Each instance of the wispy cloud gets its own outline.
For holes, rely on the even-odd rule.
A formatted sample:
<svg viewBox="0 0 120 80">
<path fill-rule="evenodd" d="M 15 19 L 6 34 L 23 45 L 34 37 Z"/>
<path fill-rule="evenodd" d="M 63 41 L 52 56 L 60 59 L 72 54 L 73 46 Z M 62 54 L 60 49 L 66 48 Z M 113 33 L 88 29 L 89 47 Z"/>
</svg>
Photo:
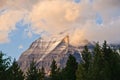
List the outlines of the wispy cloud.
<svg viewBox="0 0 120 80">
<path fill-rule="evenodd" d="M 19 50 L 24 48 L 23 45 L 19 45 L 18 50 L 19 48 Z"/>
</svg>

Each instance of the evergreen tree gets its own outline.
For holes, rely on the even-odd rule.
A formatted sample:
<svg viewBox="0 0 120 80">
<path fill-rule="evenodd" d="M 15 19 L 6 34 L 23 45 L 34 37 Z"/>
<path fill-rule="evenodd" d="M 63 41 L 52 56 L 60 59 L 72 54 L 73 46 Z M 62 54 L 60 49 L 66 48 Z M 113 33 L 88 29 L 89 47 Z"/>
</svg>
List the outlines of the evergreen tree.
<svg viewBox="0 0 120 80">
<path fill-rule="evenodd" d="M 11 60 L 10 60 L 9 56 L 8 58 L 2 58 L 6 55 L 1 52 L 0 53 L 0 79 L 8 80 L 8 79 L 9 73 L 7 72 L 10 65 Z M 5 75 L 8 75 L 8 76 L 5 77 Z"/>
<path fill-rule="evenodd" d="M 41 73 L 41 80 L 44 80 L 45 76 L 45 71 L 43 65 L 40 71 Z"/>
<path fill-rule="evenodd" d="M 88 73 L 90 65 L 92 60 L 92 56 L 90 52 L 87 47 L 86 45 L 82 53 L 82 57 L 84 61 L 83 65 L 87 73 Z"/>
<path fill-rule="evenodd" d="M 108 64 L 105 65 L 108 66 L 109 70 L 108 74 L 110 75 L 107 77 L 111 78 L 108 80 L 119 80 L 120 78 L 119 76 L 120 72 L 120 57 L 119 53 L 115 50 L 111 49 L 110 46 L 108 46 L 106 41 L 105 41 L 102 47 L 103 55 L 104 53 L 104 58 L 107 62 Z"/>
<path fill-rule="evenodd" d="M 120 80 L 120 56 L 118 52 L 117 51 L 113 51 L 112 54 L 113 56 L 112 57 L 110 61 L 111 62 L 113 63 L 108 63 L 112 66 L 110 66 L 112 74 L 111 73 L 112 77 L 111 75 L 111 80 Z M 114 54 L 115 55 L 113 55 L 113 54 Z"/>
<path fill-rule="evenodd" d="M 9 79 L 10 80 L 24 80 L 24 76 L 22 71 L 16 61 L 17 60 L 14 60 L 11 66 L 8 70 L 9 74 L 10 74 Z"/>
<path fill-rule="evenodd" d="M 33 59 L 31 63 L 30 62 L 30 67 L 29 67 L 27 72 L 26 75 L 27 73 L 26 80 L 42 80 L 41 77 L 41 73 L 40 69 L 37 69 L 36 64 L 36 63 Z"/>
<path fill-rule="evenodd" d="M 89 77 L 91 73 L 90 74 L 91 63 L 92 59 L 91 54 L 87 47 L 88 46 L 85 46 L 83 52 L 82 53 L 83 63 L 82 63 L 78 65 L 78 69 L 76 74 L 77 76 L 77 80 L 85 80 L 89 79 Z"/>
<path fill-rule="evenodd" d="M 109 67 L 107 66 L 108 64 L 106 60 L 104 59 L 104 55 L 102 51 L 102 49 L 99 45 L 98 43 L 97 43 L 93 52 L 94 53 L 94 57 L 92 69 L 91 75 L 92 73 L 91 78 L 91 80 L 110 80 L 108 76 L 109 76 L 109 72 L 108 74 L 109 70 Z"/>
<path fill-rule="evenodd" d="M 120 80 L 120 56 L 118 52 L 110 47 L 109 45 L 108 47 L 106 40 L 103 44 L 103 46 L 99 46 L 99 44 L 97 43 L 93 51 L 93 58 L 90 59 L 89 55 L 88 54 L 89 52 L 86 47 L 85 51 L 84 49 L 83 52 L 85 54 L 82 54 L 83 60 L 84 58 L 84 63 L 79 64 L 77 72 L 77 80 Z"/>
<path fill-rule="evenodd" d="M 51 80 L 58 80 L 59 79 L 58 76 L 58 70 L 57 65 L 55 60 L 53 59 L 51 66 L 50 65 L 51 71 L 50 76 Z"/>
<path fill-rule="evenodd" d="M 88 80 L 86 79 L 87 77 L 85 70 L 85 69 L 82 64 L 79 64 L 78 67 L 76 74 L 77 79 L 75 80 Z"/>
<path fill-rule="evenodd" d="M 66 66 L 63 70 L 62 72 L 63 76 L 63 80 L 76 80 L 76 73 L 78 65 L 78 63 L 76 61 L 75 57 L 70 54 L 66 64 Z"/>
</svg>

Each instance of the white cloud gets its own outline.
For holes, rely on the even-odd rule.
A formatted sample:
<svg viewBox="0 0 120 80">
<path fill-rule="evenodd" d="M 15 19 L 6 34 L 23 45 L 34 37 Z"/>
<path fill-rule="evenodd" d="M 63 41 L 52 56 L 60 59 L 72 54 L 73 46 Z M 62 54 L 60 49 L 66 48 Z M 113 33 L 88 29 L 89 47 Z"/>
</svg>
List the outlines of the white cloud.
<svg viewBox="0 0 120 80">
<path fill-rule="evenodd" d="M 70 25 L 75 23 L 80 16 L 79 15 L 82 8 L 80 6 L 69 1 L 65 1 L 65 0 L 64 1 L 56 0 L 48 1 L 50 0 L 46 0 L 44 1 L 37 3 L 39 4 L 34 5 L 32 11 L 30 12 L 29 19 L 31 20 L 32 24 L 32 28 L 35 32 L 36 33 L 40 33 L 40 32 L 45 30 L 46 31 L 51 32 L 58 33 L 64 30 L 70 28 L 68 27 L 72 27 Z"/>
<path fill-rule="evenodd" d="M 5 13 L 3 14 L 5 15 L 1 15 L 0 18 L 0 35 L 4 36 L 2 37 L 0 37 L 0 43 L 4 43 L 9 41 L 8 36 L 9 38 L 9 34 L 11 31 L 16 29 L 15 25 L 23 16 L 22 15 L 23 13 L 18 10 L 19 11 L 15 10 L 17 11 L 10 10 Z"/>
<path fill-rule="evenodd" d="M 9 42 L 8 35 L 7 33 L 3 33 L 2 31 L 2 35 L 0 31 L 0 33 L 0 43 L 8 43 Z"/>
<path fill-rule="evenodd" d="M 10 41 L 9 36 L 9 35 L 12 31 L 16 29 L 16 26 L 15 26 L 17 22 L 23 18 L 24 18 L 24 15 L 28 13 L 29 9 L 31 8 L 33 4 L 34 4 L 39 0 L 33 0 L 35 1 L 31 0 L 0 0 L 0 10 L 2 10 L 6 9 L 6 11 L 4 13 L 0 14 L 0 35 L 1 35 L 0 39 L 0 43 L 5 43 Z M 29 35 L 30 37 L 30 32 Z"/>
<path fill-rule="evenodd" d="M 24 48 L 23 45 L 19 45 L 18 50 L 19 48 L 19 50 Z"/>
<path fill-rule="evenodd" d="M 112 18 L 117 17 L 120 15 L 120 0 L 96 0 L 94 1 L 93 8 L 96 12 L 98 12 L 99 14 L 101 14 L 102 17 L 103 17 L 104 20 L 104 23 L 109 23 L 112 20 Z M 119 14 L 119 15 L 116 15 L 116 14 Z M 116 16 L 115 15 L 116 15 Z"/>
<path fill-rule="evenodd" d="M 14 0 L 14 2 L 10 1 L 2 0 L 2 4 L 0 4 L 0 7 L 3 8 L 7 6 L 8 7 L 9 5 L 9 11 L 8 11 L 2 15 L 0 15 L 0 35 L 6 35 L 2 37 L 1 36 L 0 41 L 1 43 L 9 41 L 8 36 L 9 38 L 9 34 L 11 31 L 16 29 L 15 24 L 18 21 L 22 18 L 24 14 L 27 14 L 25 20 L 26 23 L 29 22 L 27 23 L 31 22 L 31 30 L 27 33 L 30 38 L 32 35 L 32 33 L 40 34 L 42 30 L 43 31 L 46 31 L 52 34 L 55 34 L 66 31 L 69 32 L 73 33 L 73 35 L 71 35 L 74 39 L 70 42 L 76 42 L 80 40 L 84 37 L 85 38 L 92 40 L 99 40 L 101 41 L 105 39 L 111 41 L 111 40 L 115 41 L 119 41 L 120 39 L 116 37 L 116 36 L 120 35 L 119 30 L 120 28 L 118 27 L 120 23 L 119 24 L 118 14 L 117 16 L 113 16 L 117 13 L 118 13 L 120 6 L 120 1 L 118 0 L 94 0 L 92 4 L 89 4 L 89 0 L 81 0 L 81 1 L 79 4 L 72 1 L 74 0 Z M 103 20 L 103 24 L 102 26 L 96 25 L 95 21 L 96 13 L 98 13 L 102 16 Z M 71 29 L 75 28 L 78 29 L 73 31 L 73 30 Z M 78 36 L 81 35 L 80 37 Z"/>
</svg>

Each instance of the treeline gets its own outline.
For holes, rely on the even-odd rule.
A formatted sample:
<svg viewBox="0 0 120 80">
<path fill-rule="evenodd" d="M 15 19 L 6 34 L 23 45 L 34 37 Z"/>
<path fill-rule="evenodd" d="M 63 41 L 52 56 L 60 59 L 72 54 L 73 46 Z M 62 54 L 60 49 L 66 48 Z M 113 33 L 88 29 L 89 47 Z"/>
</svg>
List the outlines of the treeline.
<svg viewBox="0 0 120 80">
<path fill-rule="evenodd" d="M 77 78 L 77 80 L 120 80 L 120 49 L 119 51 L 111 48 L 111 47 L 107 45 L 106 40 L 101 47 L 98 43 L 97 43 L 93 51 L 94 52 L 90 52 L 86 46 L 82 53 L 82 57 L 84 61 L 83 63 L 79 64 L 76 74 Z"/>
<path fill-rule="evenodd" d="M 69 55 L 69 57 L 67 61 L 66 66 L 65 68 L 61 69 L 58 66 L 57 68 L 57 64 L 55 60 L 53 60 L 51 66 L 50 65 L 51 72 L 50 70 L 50 75 L 46 76 L 46 74 L 43 66 L 41 69 L 39 69 L 37 68 L 36 63 L 34 60 L 31 62 L 29 67 L 26 73 L 27 74 L 24 74 L 15 60 L 11 63 L 11 59 L 9 58 L 4 58 L 5 55 L 1 52 L 0 55 L 0 80 L 120 80 L 120 54 L 119 56 L 120 50 L 116 50 L 107 45 L 106 40 L 101 47 L 97 42 L 96 44 L 93 51 L 89 51 L 89 50 L 86 45 L 85 47 L 82 53 L 81 52 L 82 58 L 82 62 L 78 64 L 76 61 L 75 57 L 71 55 Z"/>
</svg>

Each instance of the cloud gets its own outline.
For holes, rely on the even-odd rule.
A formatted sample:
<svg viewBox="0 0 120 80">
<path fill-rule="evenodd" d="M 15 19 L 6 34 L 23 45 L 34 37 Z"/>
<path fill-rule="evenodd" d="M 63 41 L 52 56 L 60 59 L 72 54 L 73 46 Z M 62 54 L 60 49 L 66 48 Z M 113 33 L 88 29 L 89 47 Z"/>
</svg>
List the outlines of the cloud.
<svg viewBox="0 0 120 80">
<path fill-rule="evenodd" d="M 100 26 L 95 24 L 94 22 L 88 22 L 82 26 L 86 26 L 85 31 L 86 35 L 85 33 L 85 38 L 91 41 L 95 41 L 104 42 L 102 41 L 106 40 L 111 43 L 115 43 L 120 42 L 120 37 L 119 39 L 120 32 L 119 34 L 120 27 L 119 26 L 120 22 L 120 18 L 117 19 L 116 18 L 113 22 L 112 20 L 112 25 L 111 23 L 107 23 Z"/>
<path fill-rule="evenodd" d="M 78 5 L 74 3 L 70 2 L 72 1 L 67 1 L 63 0 L 65 1 L 56 0 L 48 1 L 50 0 L 46 0 L 44 1 L 43 1 L 33 6 L 33 8 L 31 12 L 30 11 L 29 19 L 31 20 L 32 24 L 32 28 L 35 32 L 36 33 L 40 33 L 42 31 L 46 31 L 51 32 L 58 33 L 64 30 L 70 28 L 68 27 L 72 27 L 70 25 L 75 23 L 75 20 L 76 22 L 79 17 L 80 17 L 79 14 L 82 8 Z"/>
<path fill-rule="evenodd" d="M 33 5 L 39 1 L 41 0 L 0 0 L 0 8 L 5 8 L 6 7 L 16 9 L 30 9 Z"/>
<path fill-rule="evenodd" d="M 71 43 L 76 45 L 78 44 L 74 42 L 78 42 L 81 41 L 84 39 L 88 39 L 92 41 L 96 41 L 99 40 L 101 41 L 107 39 L 105 40 L 114 41 L 119 41 L 120 39 L 116 37 L 116 36 L 120 35 L 119 31 L 118 31 L 120 28 L 118 27 L 120 22 L 119 23 L 120 10 L 119 12 L 120 4 L 119 6 L 120 2 L 119 0 L 92 0 L 92 2 L 91 4 L 89 0 L 45 0 L 15 0 L 12 2 L 13 0 L 7 0 L 9 1 L 3 0 L 1 0 L 0 8 L 2 9 L 4 8 L 8 8 L 8 11 L 1 15 L 0 16 L 0 35 L 5 35 L 4 37 L 0 38 L 0 41 L 1 43 L 10 41 L 9 40 L 9 34 L 11 31 L 16 29 L 15 24 L 25 16 L 24 19 L 25 23 L 30 23 L 31 25 L 27 33 L 29 37 L 32 37 L 32 33 L 37 34 L 41 34 L 41 32 L 46 32 L 50 34 L 56 34 L 63 33 L 68 34 L 69 32 L 71 39 Z M 96 20 L 96 14 L 99 14 L 98 18 Z M 11 21 L 11 15 L 15 15 L 13 16 Z M 103 25 L 96 24 L 96 22 L 101 24 Z M 76 3 L 76 1 L 81 1 L 78 3 Z M 112 33 L 111 31 L 112 29 Z"/>
<path fill-rule="evenodd" d="M 0 8 L 4 6 L 5 6 L 5 5 L 7 1 L 5 0 L 0 0 Z"/>
<path fill-rule="evenodd" d="M 0 32 L 0 43 L 4 43 L 9 42 L 8 38 L 8 34 L 7 33 L 3 33 L 1 34 Z"/>
<path fill-rule="evenodd" d="M 8 10 L 10 11 L 8 11 L 2 15 L 0 17 L 0 35 L 4 36 L 2 37 L 0 37 L 0 43 L 4 43 L 9 41 L 8 36 L 9 38 L 9 33 L 16 29 L 15 25 L 22 17 L 22 12 L 15 10 L 17 11 Z"/>
<path fill-rule="evenodd" d="M 19 45 L 18 50 L 19 48 L 19 50 L 24 48 L 23 45 Z"/>
<path fill-rule="evenodd" d="M 9 34 L 14 30 L 16 30 L 16 23 L 18 22 L 25 17 L 25 15 L 29 12 L 32 7 L 38 0 L 0 0 L 0 35 L 3 37 L 0 37 L 0 43 L 5 43 L 10 41 L 9 36 L 10 36 Z M 30 33 L 28 33 L 28 36 L 30 36 Z"/>
<path fill-rule="evenodd" d="M 93 9 L 100 14 L 101 14 L 101 15 L 103 18 L 105 23 L 109 23 L 111 21 L 113 17 L 117 17 L 120 16 L 120 0 L 95 0 L 93 4 Z M 101 5 L 102 5 L 102 6 L 101 7 Z"/>
<path fill-rule="evenodd" d="M 85 37 L 85 33 L 84 29 L 80 30 L 81 29 L 75 29 L 74 31 L 70 36 L 70 41 L 71 39 L 70 43 L 75 46 L 83 45 L 87 44 L 83 42 L 85 39 L 84 35 Z"/>
<path fill-rule="evenodd" d="M 34 33 L 39 34 L 43 31 L 49 32 L 51 34 L 58 34 L 62 32 L 63 33 L 64 33 L 68 34 L 69 33 L 71 39 L 70 39 L 72 44 L 78 44 L 73 42 L 79 42 L 84 39 L 82 39 L 84 35 L 84 30 L 82 29 L 86 26 L 81 26 L 87 22 L 85 21 L 88 21 L 96 18 L 94 17 L 93 17 L 95 13 L 92 12 L 94 12 L 91 5 L 86 1 L 87 2 L 81 2 L 83 3 L 79 4 L 73 1 L 64 0 L 60 1 L 62 0 L 47 0 L 40 2 L 33 6 L 33 7 L 29 15 L 28 16 L 31 23 L 32 23 L 31 28 L 32 29 Z M 76 28 L 74 31 L 71 29 Z M 75 33 L 73 34 L 70 33 Z M 76 30 L 77 29 L 79 30 Z M 75 38 L 77 39 L 74 39 Z"/>
<path fill-rule="evenodd" d="M 102 9 L 105 8 L 103 9 L 114 8 L 119 8 L 120 6 L 120 0 L 95 0 L 94 3 L 94 5 L 98 8 Z M 103 6 L 98 6 L 101 5 Z"/>
</svg>

